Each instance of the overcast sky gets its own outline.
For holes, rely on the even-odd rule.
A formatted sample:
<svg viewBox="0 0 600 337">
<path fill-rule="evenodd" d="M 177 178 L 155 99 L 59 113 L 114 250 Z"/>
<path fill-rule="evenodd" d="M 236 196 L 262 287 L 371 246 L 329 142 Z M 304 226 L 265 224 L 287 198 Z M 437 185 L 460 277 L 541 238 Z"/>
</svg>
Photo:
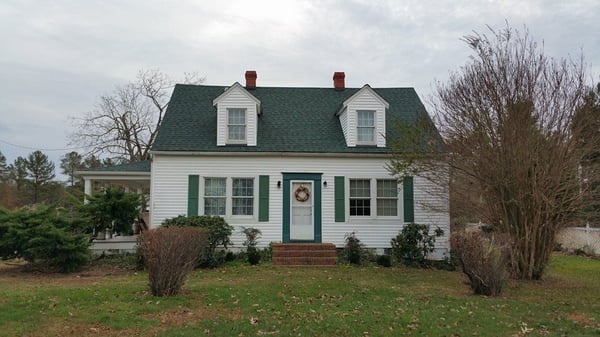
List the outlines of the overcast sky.
<svg viewBox="0 0 600 337">
<path fill-rule="evenodd" d="M 133 79 L 140 69 L 158 68 L 174 78 L 182 78 L 183 72 L 195 72 L 206 78 L 205 85 L 229 85 L 237 81 L 243 83 L 244 70 L 257 70 L 259 86 L 294 86 L 331 87 L 333 71 L 345 71 L 347 87 L 358 87 L 367 83 L 374 87 L 414 87 L 423 99 L 430 95 L 434 80 L 445 81 L 450 71 L 456 71 L 469 60 L 470 51 L 459 38 L 474 31 L 487 33 L 486 24 L 496 29 L 504 27 L 506 22 L 519 29 L 526 25 L 536 40 L 544 42 L 546 53 L 554 57 L 578 57 L 582 51 L 589 66 L 591 81 L 600 80 L 600 0 L 435 1 L 417 0 L 376 1 L 187 1 L 55 0 L 51 1 L 1 0 L 0 5 L 0 150 L 11 164 L 18 155 L 25 156 L 35 149 L 40 149 L 54 161 L 58 170 L 60 157 L 69 151 L 67 135 L 73 130 L 68 117 L 75 117 L 94 109 L 98 97 Z"/>
</svg>

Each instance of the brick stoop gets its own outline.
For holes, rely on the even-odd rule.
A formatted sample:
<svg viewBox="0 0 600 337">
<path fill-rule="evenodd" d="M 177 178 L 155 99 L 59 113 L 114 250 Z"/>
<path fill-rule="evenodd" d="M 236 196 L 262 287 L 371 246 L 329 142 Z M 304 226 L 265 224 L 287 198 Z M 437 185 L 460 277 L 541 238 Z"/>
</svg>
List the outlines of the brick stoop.
<svg viewBox="0 0 600 337">
<path fill-rule="evenodd" d="M 272 245 L 272 264 L 278 266 L 313 266 L 332 267 L 336 265 L 337 258 L 337 254 L 335 245 L 331 243 L 278 243 Z"/>
</svg>

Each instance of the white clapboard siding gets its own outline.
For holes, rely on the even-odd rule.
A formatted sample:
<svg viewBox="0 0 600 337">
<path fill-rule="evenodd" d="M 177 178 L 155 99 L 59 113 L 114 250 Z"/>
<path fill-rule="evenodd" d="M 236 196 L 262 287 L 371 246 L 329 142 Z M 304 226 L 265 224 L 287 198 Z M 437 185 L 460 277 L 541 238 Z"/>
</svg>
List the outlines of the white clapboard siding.
<svg viewBox="0 0 600 337">
<path fill-rule="evenodd" d="M 246 128 L 247 146 L 256 146 L 257 140 L 257 107 L 256 102 L 244 89 L 239 86 L 235 86 L 221 99 L 217 102 L 217 146 L 225 146 L 227 141 L 227 108 L 242 108 L 246 109 L 246 119 L 247 126 Z"/>
<path fill-rule="evenodd" d="M 303 156 L 241 156 L 237 155 L 223 156 L 173 156 L 156 154 L 153 159 L 152 180 L 151 227 L 158 227 L 164 219 L 187 214 L 188 175 L 197 175 L 201 177 L 253 177 L 255 181 L 255 203 L 258 204 L 258 176 L 269 175 L 269 222 L 259 222 L 257 206 L 253 218 L 226 218 L 227 222 L 236 227 L 235 234 L 232 239 L 239 248 L 244 238 L 240 232 L 240 226 L 259 228 L 263 233 L 258 246 L 265 247 L 271 242 L 282 242 L 282 199 L 283 187 L 277 188 L 277 181 L 283 181 L 283 173 L 322 173 L 322 181 L 327 181 L 327 187 L 322 186 L 322 241 L 334 243 L 339 247 L 343 247 L 345 235 L 354 231 L 359 239 L 367 246 L 373 248 L 388 248 L 392 237 L 396 236 L 403 226 L 402 197 L 402 190 L 399 188 L 399 216 L 395 218 L 351 218 L 347 214 L 346 222 L 336 223 L 334 217 L 334 176 L 342 176 L 346 177 L 346 214 L 348 213 L 348 178 L 391 179 L 389 173 L 385 168 L 386 158 Z M 429 221 L 436 226 L 440 226 L 447 234 L 449 230 L 447 214 L 428 214 L 427 210 L 418 208 L 419 202 L 434 196 L 420 193 L 418 189 L 428 182 L 423 179 L 415 179 L 415 220 L 420 223 Z M 440 242 L 439 248 L 448 247 Z M 204 192 L 200 189 L 200 199 Z"/>
</svg>

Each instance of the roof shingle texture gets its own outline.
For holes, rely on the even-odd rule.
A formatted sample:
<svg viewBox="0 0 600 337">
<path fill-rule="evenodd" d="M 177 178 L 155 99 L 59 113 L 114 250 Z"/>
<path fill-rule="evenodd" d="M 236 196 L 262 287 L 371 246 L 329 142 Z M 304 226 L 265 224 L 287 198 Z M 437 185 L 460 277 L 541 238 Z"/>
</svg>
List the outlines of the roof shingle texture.
<svg viewBox="0 0 600 337">
<path fill-rule="evenodd" d="M 360 89 L 350 88 L 340 91 L 329 88 L 258 87 L 248 92 L 261 101 L 261 113 L 258 117 L 257 146 L 217 146 L 217 115 L 213 100 L 225 91 L 226 86 L 185 85 L 177 84 L 174 89 L 169 105 L 152 148 L 153 151 L 236 152 L 289 152 L 312 153 L 389 153 L 389 148 L 365 147 L 347 147 L 339 119 L 335 114 L 342 108 L 342 103 Z M 384 88 L 373 90 L 391 105 L 386 112 L 387 139 L 393 139 L 398 136 L 395 126 L 399 123 L 412 123 L 420 116 L 427 116 L 426 110 L 413 88 Z"/>
</svg>

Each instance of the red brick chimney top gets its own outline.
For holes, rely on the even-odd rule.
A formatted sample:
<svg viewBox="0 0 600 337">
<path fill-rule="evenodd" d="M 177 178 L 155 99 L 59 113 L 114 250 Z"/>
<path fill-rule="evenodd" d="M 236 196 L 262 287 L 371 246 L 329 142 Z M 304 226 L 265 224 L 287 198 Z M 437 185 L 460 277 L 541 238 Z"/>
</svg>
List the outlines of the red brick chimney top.
<svg viewBox="0 0 600 337">
<path fill-rule="evenodd" d="M 334 85 L 334 89 L 337 91 L 343 91 L 345 88 L 345 73 L 343 72 L 334 72 L 333 77 Z"/>
<path fill-rule="evenodd" d="M 245 72 L 246 85 L 246 89 L 255 89 L 256 87 L 256 83 L 257 75 L 256 71 L 250 70 L 249 70 Z"/>
</svg>

